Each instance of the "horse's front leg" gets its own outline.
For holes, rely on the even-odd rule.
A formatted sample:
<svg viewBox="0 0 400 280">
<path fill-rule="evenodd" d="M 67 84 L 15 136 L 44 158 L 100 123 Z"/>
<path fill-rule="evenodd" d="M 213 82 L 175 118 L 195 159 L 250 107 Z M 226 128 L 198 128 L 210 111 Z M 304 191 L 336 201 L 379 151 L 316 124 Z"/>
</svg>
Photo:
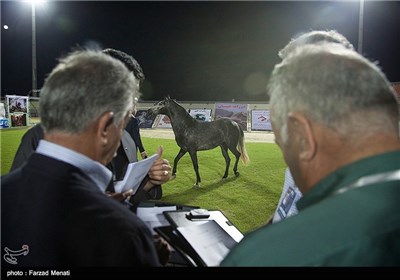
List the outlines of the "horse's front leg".
<svg viewBox="0 0 400 280">
<path fill-rule="evenodd" d="M 189 151 L 189 153 L 191 157 L 193 165 L 196 175 L 196 182 L 194 186 L 192 187 L 200 187 L 201 178 L 200 177 L 198 169 L 198 165 L 197 152 L 195 151 Z"/>
<path fill-rule="evenodd" d="M 174 160 L 174 164 L 172 174 L 172 178 L 175 178 L 176 176 L 177 166 L 178 162 L 186 153 L 186 151 L 182 149 L 180 149 L 179 153 L 177 155 Z"/>
<path fill-rule="evenodd" d="M 223 179 L 227 178 L 230 164 L 231 159 L 230 158 L 228 153 L 228 149 L 225 145 L 221 145 L 221 150 L 223 155 L 225 159 L 226 165 L 225 173 L 224 174 Z"/>
</svg>

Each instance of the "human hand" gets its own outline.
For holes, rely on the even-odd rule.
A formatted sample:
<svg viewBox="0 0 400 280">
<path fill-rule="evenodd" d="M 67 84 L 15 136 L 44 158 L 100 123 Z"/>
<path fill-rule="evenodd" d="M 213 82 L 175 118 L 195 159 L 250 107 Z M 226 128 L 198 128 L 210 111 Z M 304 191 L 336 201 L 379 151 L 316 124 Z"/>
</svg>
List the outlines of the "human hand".
<svg viewBox="0 0 400 280">
<path fill-rule="evenodd" d="M 167 242 L 160 236 L 156 234 L 157 235 L 153 235 L 153 238 L 156 249 L 159 259 L 159 260 L 162 265 L 166 265 L 168 263 L 170 256 L 171 252 L 171 248 Z"/>
<path fill-rule="evenodd" d="M 148 174 L 150 179 L 150 182 L 154 185 L 160 185 L 170 180 L 171 176 L 171 167 L 167 159 L 162 159 L 163 148 L 161 145 L 158 149 L 157 154 L 158 152 L 158 157 L 153 164 Z"/>
<path fill-rule="evenodd" d="M 147 153 L 148 152 L 144 151 L 142 152 L 141 153 L 141 158 L 144 159 L 148 157 Z"/>
<path fill-rule="evenodd" d="M 133 193 L 133 189 L 129 190 L 123 193 L 119 193 L 107 192 L 106 194 L 112 198 L 122 202 L 123 201 L 130 198 L 130 197 Z"/>
</svg>

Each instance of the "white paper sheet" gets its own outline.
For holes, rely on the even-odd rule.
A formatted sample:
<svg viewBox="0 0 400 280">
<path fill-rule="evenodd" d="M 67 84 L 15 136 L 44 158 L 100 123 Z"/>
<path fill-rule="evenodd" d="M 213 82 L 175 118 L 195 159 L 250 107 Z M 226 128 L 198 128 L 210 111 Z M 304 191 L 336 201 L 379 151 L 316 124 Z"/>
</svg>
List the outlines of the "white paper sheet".
<svg viewBox="0 0 400 280">
<path fill-rule="evenodd" d="M 213 219 L 207 222 L 197 225 L 182 227 L 178 227 L 177 230 L 181 233 L 205 263 L 208 266 L 218 266 L 231 249 L 236 244 L 235 240 L 220 227 Z"/>
<path fill-rule="evenodd" d="M 133 194 L 135 194 L 141 183 L 150 169 L 154 162 L 157 158 L 158 154 L 155 154 L 143 160 L 137 162 L 131 163 L 128 165 L 126 173 L 123 180 L 114 182 L 114 188 L 117 193 L 122 193 L 127 191 L 131 189 L 133 190 Z"/>
<path fill-rule="evenodd" d="M 153 234 L 157 234 L 154 230 L 155 227 L 165 226 L 169 226 L 170 224 L 163 214 L 164 211 L 175 211 L 177 210 L 176 206 L 165 206 L 161 207 L 138 207 L 136 211 L 137 216 L 143 221 L 145 222 L 145 223 L 152 232 Z"/>
</svg>

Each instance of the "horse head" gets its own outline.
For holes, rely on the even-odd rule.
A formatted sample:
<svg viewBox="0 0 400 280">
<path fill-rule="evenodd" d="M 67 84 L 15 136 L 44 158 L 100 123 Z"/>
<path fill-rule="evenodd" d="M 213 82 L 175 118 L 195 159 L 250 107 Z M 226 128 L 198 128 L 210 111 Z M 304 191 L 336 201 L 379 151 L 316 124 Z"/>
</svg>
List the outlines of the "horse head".
<svg viewBox="0 0 400 280">
<path fill-rule="evenodd" d="M 154 104 L 153 107 L 149 108 L 147 111 L 147 116 L 162 114 L 169 116 L 169 112 L 167 106 L 168 105 L 170 100 L 171 100 L 169 96 L 167 97 L 165 97 L 165 99 Z"/>
</svg>

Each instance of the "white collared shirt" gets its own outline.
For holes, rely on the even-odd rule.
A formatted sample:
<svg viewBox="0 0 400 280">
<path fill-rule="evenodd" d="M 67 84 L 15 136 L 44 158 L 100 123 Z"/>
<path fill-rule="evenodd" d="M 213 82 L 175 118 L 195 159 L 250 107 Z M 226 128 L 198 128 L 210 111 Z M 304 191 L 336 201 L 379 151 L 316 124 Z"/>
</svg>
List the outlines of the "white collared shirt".
<svg viewBox="0 0 400 280">
<path fill-rule="evenodd" d="M 74 166 L 78 168 L 91 178 L 102 192 L 104 193 L 108 185 L 112 178 L 112 172 L 103 165 L 98 162 L 93 160 L 86 156 L 82 154 L 62 146 L 42 139 L 39 144 L 36 150 L 37 153 L 56 159 L 65 162 Z"/>
</svg>

